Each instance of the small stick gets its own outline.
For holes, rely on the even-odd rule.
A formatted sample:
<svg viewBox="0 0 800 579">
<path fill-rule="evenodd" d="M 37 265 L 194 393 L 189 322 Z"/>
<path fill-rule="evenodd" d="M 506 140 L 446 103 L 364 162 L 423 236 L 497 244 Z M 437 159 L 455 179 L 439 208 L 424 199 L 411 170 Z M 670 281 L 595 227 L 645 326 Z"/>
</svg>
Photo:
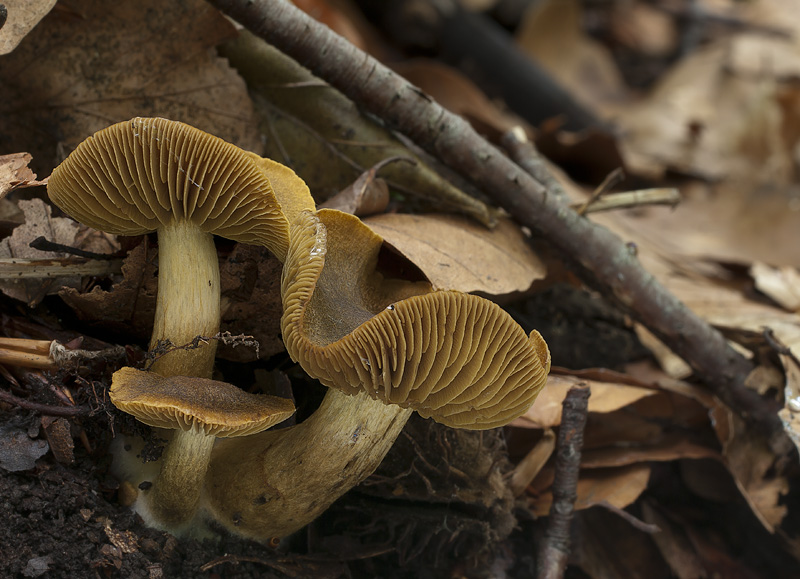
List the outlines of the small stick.
<svg viewBox="0 0 800 579">
<path fill-rule="evenodd" d="M 53 370 L 56 369 L 56 365 L 47 353 L 47 355 L 33 353 L 19 350 L 0 347 L 0 364 L 12 366 L 18 366 L 30 368 Z"/>
<path fill-rule="evenodd" d="M 519 126 L 515 126 L 502 135 L 500 142 L 512 160 L 535 179 L 546 187 L 548 191 L 567 202 L 568 196 L 559 182 L 550 172 L 544 159 L 535 146 L 528 138 L 524 129 Z"/>
<path fill-rule="evenodd" d="M 88 407 L 82 406 L 62 407 L 43 404 L 30 401 L 16 396 L 4 390 L 0 389 L 0 401 L 28 410 L 32 410 L 41 414 L 53 416 L 71 417 L 84 415 L 88 415 L 91 411 Z"/>
<path fill-rule="evenodd" d="M 655 188 L 649 189 L 630 191 L 604 195 L 596 199 L 584 203 L 571 205 L 572 208 L 584 214 L 623 209 L 648 205 L 668 205 L 672 207 L 676 206 L 681 200 L 678 190 L 671 188 Z"/>
<path fill-rule="evenodd" d="M 5 258 L 0 260 L 0 279 L 26 279 L 47 278 L 67 276 L 101 276 L 121 272 L 122 259 L 110 260 L 88 260 L 83 258 L 26 259 L 22 258 Z"/>
<path fill-rule="evenodd" d="M 29 243 L 29 247 L 42 251 L 63 253 L 89 259 L 98 260 L 112 260 L 119 259 L 119 255 L 113 254 L 97 253 L 81 249 L 68 245 L 58 243 L 48 240 L 44 236 L 40 236 Z"/>
<path fill-rule="evenodd" d="M 549 515 L 547 529 L 539 551 L 538 570 L 538 579 L 558 579 L 563 577 L 566 569 L 570 545 L 570 525 L 577 495 L 577 485 L 584 429 L 588 414 L 588 401 L 591 390 L 585 386 L 577 386 L 570 389 L 563 403 L 562 420 L 559 428 L 553 485 L 553 500 Z"/>
<path fill-rule="evenodd" d="M 582 216 L 585 215 L 589 206 L 599 201 L 601 197 L 609 191 L 613 187 L 624 179 L 624 171 L 618 167 L 608 174 L 601 184 L 596 188 L 587 201 L 579 205 L 579 206 L 576 210 L 577 214 Z"/>
<path fill-rule="evenodd" d="M 18 350 L 16 351 L 45 355 L 49 355 L 52 340 L 41 340 L 20 338 L 0 337 L 0 348 L 5 349 Z"/>
</svg>

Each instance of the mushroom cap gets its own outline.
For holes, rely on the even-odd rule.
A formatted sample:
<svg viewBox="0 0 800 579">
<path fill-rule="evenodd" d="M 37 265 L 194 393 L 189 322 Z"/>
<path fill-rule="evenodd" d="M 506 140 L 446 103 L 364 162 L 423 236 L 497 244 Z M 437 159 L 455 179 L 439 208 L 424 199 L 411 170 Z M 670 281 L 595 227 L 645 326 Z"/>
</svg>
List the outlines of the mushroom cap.
<svg viewBox="0 0 800 579">
<path fill-rule="evenodd" d="M 125 366 L 113 374 L 110 397 L 115 406 L 147 425 L 162 428 L 201 431 L 205 434 L 220 437 L 235 437 L 258 433 L 290 417 L 296 411 L 291 400 L 267 395 L 250 394 L 231 384 L 208 379 L 182 376 L 165 377 Z"/>
<path fill-rule="evenodd" d="M 529 335 L 501 308 L 485 298 L 454 291 L 432 291 L 428 284 L 386 280 L 375 270 L 382 239 L 355 217 L 334 210 L 322 210 L 316 215 L 304 213 L 292 227 L 291 242 L 282 280 L 283 311 L 282 332 L 288 352 L 310 375 L 326 385 L 353 394 L 365 389 L 374 399 L 411 408 L 448 426 L 484 430 L 506 424 L 528 410 L 545 383 L 550 364 L 549 348 L 536 330 Z"/>
<path fill-rule="evenodd" d="M 136 118 L 104 128 L 85 140 L 54 170 L 48 184 L 48 194 L 53 202 L 77 220 L 94 228 L 118 235 L 139 235 L 153 231 L 176 220 L 186 220 L 198 226 L 201 230 L 237 241 L 265 245 L 280 259 L 284 258 L 288 244 L 288 219 L 302 209 L 314 209 L 313 200 L 304 182 L 286 167 L 243 150 L 219 138 L 182 123 L 161 118 Z M 281 186 L 273 187 L 272 179 Z"/>
</svg>

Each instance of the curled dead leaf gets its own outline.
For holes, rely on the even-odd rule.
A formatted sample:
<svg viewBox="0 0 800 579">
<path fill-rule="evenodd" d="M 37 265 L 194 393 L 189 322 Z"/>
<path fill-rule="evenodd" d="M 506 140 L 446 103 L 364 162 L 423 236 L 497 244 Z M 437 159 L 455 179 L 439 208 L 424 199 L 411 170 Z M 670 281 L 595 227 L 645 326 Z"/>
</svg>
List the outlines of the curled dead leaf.
<svg viewBox="0 0 800 579">
<path fill-rule="evenodd" d="M 657 394 L 656 390 L 620 383 L 604 382 L 571 376 L 565 376 L 550 373 L 545 388 L 541 391 L 537 400 L 528 412 L 513 422 L 512 426 L 528 428 L 551 428 L 560 424 L 562 403 L 570 388 L 579 384 L 587 384 L 591 389 L 592 394 L 589 400 L 588 412 L 607 413 L 622 408 L 645 397 Z"/>
<path fill-rule="evenodd" d="M 437 215 L 383 214 L 363 220 L 389 244 L 420 268 L 436 289 L 451 289 L 467 292 L 479 292 L 496 296 L 528 290 L 534 280 L 546 277 L 546 268 L 530 247 L 517 225 L 507 219 L 500 219 L 496 228 L 490 230 L 462 217 L 447 215 Z"/>
<path fill-rule="evenodd" d="M 0 155 L 0 200 L 16 188 L 45 185 L 47 181 L 37 181 L 37 176 L 28 166 L 32 158 L 29 153 L 17 153 L 6 155 Z"/>
<path fill-rule="evenodd" d="M 638 463 L 622 468 L 613 468 L 592 470 L 582 474 L 577 486 L 577 498 L 575 502 L 575 510 L 581 510 L 605 502 L 617 508 L 623 508 L 634 502 L 647 487 L 650 474 L 650 466 L 645 463 Z M 545 516 L 549 514 L 552 503 L 552 493 L 549 488 L 540 492 L 529 489 L 528 502 L 529 507 L 536 516 Z M 531 486 L 537 489 L 538 476 Z"/>
</svg>

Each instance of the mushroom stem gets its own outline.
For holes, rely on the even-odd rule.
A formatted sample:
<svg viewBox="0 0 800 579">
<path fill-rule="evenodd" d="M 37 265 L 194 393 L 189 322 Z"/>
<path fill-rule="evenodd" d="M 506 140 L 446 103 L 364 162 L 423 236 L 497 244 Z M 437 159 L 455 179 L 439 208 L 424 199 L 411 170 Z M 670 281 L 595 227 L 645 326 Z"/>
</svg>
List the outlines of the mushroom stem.
<svg viewBox="0 0 800 579">
<path fill-rule="evenodd" d="M 212 336 L 218 332 L 220 316 L 220 278 L 217 254 L 212 235 L 186 221 L 176 221 L 158 228 L 159 250 L 159 283 L 154 325 L 150 346 L 151 350 L 157 346 L 159 341 L 168 340 L 178 347 L 190 343 L 198 336 Z M 149 493 L 145 493 L 137 509 L 153 526 L 174 532 L 182 524 L 190 521 L 195 513 L 215 438 L 199 432 L 177 430 L 164 452 L 160 471 Z M 216 348 L 216 341 L 211 341 L 190 349 L 179 348 L 164 354 L 153 363 L 152 371 L 165 377 L 184 376 L 211 378 Z"/>
<path fill-rule="evenodd" d="M 204 434 L 198 427 L 188 430 L 176 430 L 161 459 L 161 470 L 151 489 L 142 494 L 137 510 L 151 526 L 174 533 L 184 524 L 191 520 L 196 511 L 204 479 L 216 437 Z"/>
<path fill-rule="evenodd" d="M 351 397 L 332 388 L 326 395 L 319 409 L 309 418 L 297 426 L 279 431 L 269 431 L 245 438 L 221 440 L 214 448 L 205 487 L 205 504 L 213 518 L 237 534 L 251 538 L 264 540 L 291 534 L 314 520 L 337 499 L 372 473 L 379 465 L 411 415 L 412 410 L 385 404 L 362 392 Z"/>
<path fill-rule="evenodd" d="M 159 250 L 159 282 L 154 327 L 150 346 L 151 350 L 162 340 L 168 340 L 178 347 L 192 342 L 197 336 L 213 336 L 219 331 L 220 315 L 220 278 L 217 254 L 212 235 L 186 221 L 177 221 L 158 228 Z M 193 376 L 205 378 L 211 378 L 217 342 L 212 341 L 207 343 L 200 343 L 196 349 L 178 349 L 164 354 L 153 363 L 152 370 L 163 376 Z"/>
</svg>

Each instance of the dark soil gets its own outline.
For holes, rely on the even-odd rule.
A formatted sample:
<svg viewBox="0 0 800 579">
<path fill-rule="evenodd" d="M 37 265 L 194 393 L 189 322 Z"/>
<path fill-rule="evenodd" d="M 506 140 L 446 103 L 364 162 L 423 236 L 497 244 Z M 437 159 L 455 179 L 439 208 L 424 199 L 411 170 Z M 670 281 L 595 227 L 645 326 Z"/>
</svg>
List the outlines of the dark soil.
<svg viewBox="0 0 800 579">
<path fill-rule="evenodd" d="M 182 540 L 144 526 L 138 516 L 122 505 L 119 482 L 108 474 L 111 459 L 106 450 L 115 433 L 148 430 L 107 404 L 105 391 L 113 366 L 133 363 L 128 360 L 81 370 L 82 377 L 62 375 L 19 374 L 3 387 L 24 399 L 59 408 L 59 403 L 46 382 L 68 386 L 77 403 L 88 410 L 84 415 L 59 419 L 70 426 L 60 439 L 50 427 L 53 418 L 9 405 L 0 406 L 0 451 L 15 445 L 31 464 L 9 468 L 0 452 L 0 518 L 0 577 L 99 578 L 207 577 L 212 578 L 384 578 L 388 579 L 501 578 L 526 579 L 536 577 L 536 549 L 545 521 L 534 520 L 522 504 L 511 497 L 503 476 L 511 469 L 507 448 L 520 446 L 502 429 L 483 432 L 457 431 L 414 416 L 377 472 L 345 496 L 311 526 L 275 545 L 261 544 L 222 534 L 217 541 Z M 603 359 L 607 368 L 642 356 L 642 350 L 623 318 L 591 293 L 561 285 L 511 309 L 523 325 L 537 325 L 551 344 L 556 363 L 575 368 L 595 365 Z M 643 496 L 678 519 L 707 525 L 709 535 L 730 544 L 735 528 L 760 529 L 743 501 L 725 504 L 722 512 L 711 512 L 707 503 L 697 502 L 679 481 L 678 465 L 661 469 L 661 482 Z M 624 539 L 643 556 L 643 569 L 670 568 L 660 557 L 649 534 L 635 530 L 617 515 L 601 508 L 578 512 L 573 526 L 583 536 L 609 540 L 599 528 L 618 525 L 613 544 Z M 751 563 L 737 569 L 747 578 L 750 569 L 767 566 L 778 576 L 788 563 L 771 538 L 751 533 L 739 550 Z M 302 421 L 322 396 L 322 388 L 305 382 L 301 372 L 289 369 Z M 243 363 L 220 361 L 221 373 L 247 382 L 256 367 L 265 368 L 264 362 Z M 279 355 L 270 365 L 287 367 L 285 355 Z M 569 577 L 586 577 L 577 567 L 570 567 Z M 137 350 L 129 349 L 129 358 L 137 359 Z M 591 550 L 575 548 L 583 557 Z M 42 455 L 45 442 L 51 451 Z"/>
</svg>

